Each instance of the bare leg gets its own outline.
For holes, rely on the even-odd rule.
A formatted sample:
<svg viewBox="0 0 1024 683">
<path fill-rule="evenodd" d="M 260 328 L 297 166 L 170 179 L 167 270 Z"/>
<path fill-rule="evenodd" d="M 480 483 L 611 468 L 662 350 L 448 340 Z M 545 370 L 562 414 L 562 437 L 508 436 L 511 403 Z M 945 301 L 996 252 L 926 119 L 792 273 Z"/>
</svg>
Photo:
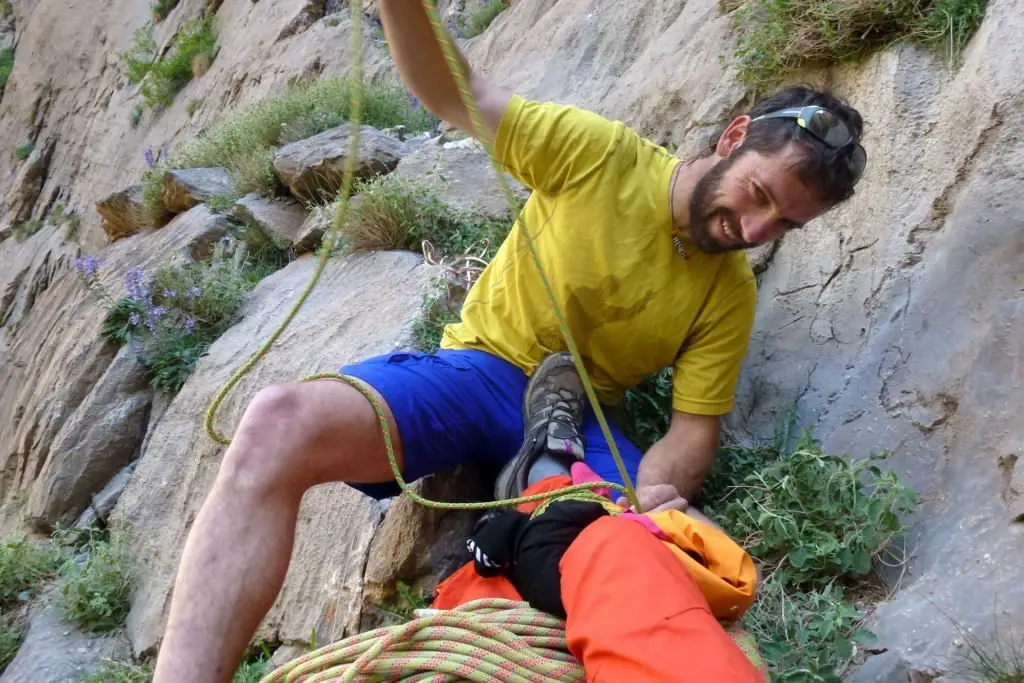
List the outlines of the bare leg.
<svg viewBox="0 0 1024 683">
<path fill-rule="evenodd" d="M 176 579 L 168 624 L 158 658 L 154 683 L 209 683 L 230 681 L 250 638 L 280 591 L 291 555 L 297 514 L 303 494 L 312 486 L 331 481 L 372 482 L 392 479 L 379 423 L 370 403 L 353 388 L 335 380 L 271 387 L 259 393 L 250 404 L 226 453 L 215 483 L 190 532 Z M 393 419 L 389 420 L 401 467 L 401 449 Z"/>
</svg>

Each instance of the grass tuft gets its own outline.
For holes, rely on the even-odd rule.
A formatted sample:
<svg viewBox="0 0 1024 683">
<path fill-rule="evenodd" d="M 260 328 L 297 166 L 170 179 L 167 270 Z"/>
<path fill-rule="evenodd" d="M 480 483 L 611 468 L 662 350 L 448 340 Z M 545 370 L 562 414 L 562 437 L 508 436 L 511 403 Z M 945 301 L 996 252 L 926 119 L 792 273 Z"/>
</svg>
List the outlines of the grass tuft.
<svg viewBox="0 0 1024 683">
<path fill-rule="evenodd" d="M 19 595 L 24 591 L 32 591 L 45 579 L 53 575 L 56 571 L 60 562 L 60 553 L 52 543 L 31 541 L 24 538 L 11 538 L 4 541 L 0 547 L 0 607 L 7 607 L 19 601 Z"/>
<path fill-rule="evenodd" d="M 22 242 L 38 232 L 42 229 L 43 225 L 42 221 L 35 219 L 28 219 L 22 222 L 13 224 L 12 229 L 12 234 L 17 242 Z"/>
<path fill-rule="evenodd" d="M 6 48 L 1 50 L 0 51 L 0 92 L 4 89 L 12 71 L 13 71 L 14 59 L 14 49 Z"/>
<path fill-rule="evenodd" d="M 149 683 L 152 679 L 152 671 L 146 667 L 127 662 L 108 659 L 103 659 L 95 672 L 83 679 L 81 683 Z"/>
<path fill-rule="evenodd" d="M 439 349 L 445 327 L 450 324 L 460 322 L 460 314 L 451 311 L 444 296 L 437 293 L 425 295 L 421 316 L 414 322 L 412 330 L 414 349 L 424 353 L 433 353 Z"/>
<path fill-rule="evenodd" d="M 157 52 L 157 46 L 153 37 L 153 25 L 150 21 L 141 26 L 134 32 L 132 44 L 128 50 L 121 54 L 122 61 L 125 75 L 131 84 L 140 84 L 150 72 L 156 60 Z"/>
<path fill-rule="evenodd" d="M 422 589 L 415 589 L 399 579 L 395 586 L 395 600 L 391 603 L 383 603 L 375 604 L 375 607 L 398 623 L 403 623 L 413 620 L 415 611 L 426 607 L 425 597 Z"/>
<path fill-rule="evenodd" d="M 853 59 L 898 41 L 909 41 L 947 47 L 953 62 L 983 18 L 987 0 L 801 0 L 754 0 L 732 15 L 732 23 L 738 37 L 733 59 L 742 83 L 756 91 L 769 88 L 804 65 L 819 63 L 830 63 Z"/>
<path fill-rule="evenodd" d="M 339 77 L 290 88 L 279 95 L 260 101 L 245 109 L 233 113 L 211 126 L 203 136 L 188 141 L 173 154 L 164 168 L 193 168 L 217 166 L 226 168 L 234 177 L 240 195 L 255 191 L 267 196 L 275 195 L 281 187 L 273 166 L 275 148 L 283 144 L 308 137 L 345 123 L 351 114 L 352 84 L 345 78 Z M 401 124 L 414 133 L 432 128 L 437 121 L 409 97 L 403 86 L 386 82 L 360 86 L 362 121 L 379 129 Z M 146 176 L 144 192 L 147 206 L 158 209 L 162 188 L 162 174 L 159 169 Z"/>
<path fill-rule="evenodd" d="M 456 211 L 444 202 L 436 190 L 426 183 L 387 175 L 359 183 L 355 191 L 359 198 L 352 207 L 340 234 L 344 243 L 351 250 L 404 249 L 420 251 L 423 240 L 429 241 L 444 255 L 458 255 L 477 248 L 486 241 L 485 259 L 491 258 L 507 235 L 512 225 L 511 217 L 497 218 Z"/>
<path fill-rule="evenodd" d="M 58 603 L 63 610 L 67 619 L 83 629 L 92 632 L 109 632 L 123 625 L 129 609 L 128 600 L 134 573 L 127 552 L 123 536 L 116 534 L 108 537 L 98 532 L 92 532 L 77 548 L 75 554 L 64 561 L 60 567 L 61 591 Z"/>
<path fill-rule="evenodd" d="M 461 23 L 459 33 L 464 38 L 471 38 L 481 34 L 485 31 L 499 14 L 506 9 L 506 5 L 505 0 L 488 0 L 485 4 L 465 18 Z"/>
<path fill-rule="evenodd" d="M 15 657 L 24 638 L 25 630 L 23 620 L 13 615 L 0 614 L 0 674 L 4 671 Z"/>
</svg>

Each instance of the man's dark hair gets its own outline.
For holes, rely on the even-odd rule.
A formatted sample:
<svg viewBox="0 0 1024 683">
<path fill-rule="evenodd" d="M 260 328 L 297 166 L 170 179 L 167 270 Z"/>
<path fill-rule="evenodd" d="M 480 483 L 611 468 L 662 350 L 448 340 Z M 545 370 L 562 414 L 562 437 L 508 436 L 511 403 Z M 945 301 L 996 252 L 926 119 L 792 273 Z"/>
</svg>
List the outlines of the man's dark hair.
<svg viewBox="0 0 1024 683">
<path fill-rule="evenodd" d="M 745 140 L 737 151 L 741 154 L 753 151 L 768 154 L 779 152 L 792 142 L 796 142 L 804 153 L 795 168 L 800 178 L 818 193 L 824 201 L 834 205 L 854 195 L 854 186 L 858 178 L 853 175 L 847 162 L 853 151 L 853 144 L 834 150 L 797 125 L 794 119 L 774 118 L 754 122 L 750 125 Z M 781 90 L 757 102 L 747 114 L 753 119 L 765 114 L 780 110 L 815 105 L 828 109 L 843 121 L 854 133 L 856 140 L 860 139 L 863 129 L 863 119 L 857 111 L 830 93 L 803 86 L 792 86 Z M 717 143 L 717 135 L 712 144 Z"/>
</svg>

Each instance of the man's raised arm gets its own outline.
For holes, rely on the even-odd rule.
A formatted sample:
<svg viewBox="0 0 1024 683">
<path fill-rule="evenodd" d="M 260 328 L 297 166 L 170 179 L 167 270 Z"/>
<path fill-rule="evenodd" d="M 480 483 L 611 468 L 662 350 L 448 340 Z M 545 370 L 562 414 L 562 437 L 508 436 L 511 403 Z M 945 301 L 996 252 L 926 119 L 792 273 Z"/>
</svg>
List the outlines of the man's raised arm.
<svg viewBox="0 0 1024 683">
<path fill-rule="evenodd" d="M 403 82 L 431 113 L 463 131 L 476 136 L 468 112 L 463 104 L 454 79 L 425 11 L 422 0 L 381 0 L 380 14 L 389 48 Z M 471 71 L 464 57 L 453 44 L 484 122 L 489 138 L 493 140 L 511 94 Z"/>
</svg>

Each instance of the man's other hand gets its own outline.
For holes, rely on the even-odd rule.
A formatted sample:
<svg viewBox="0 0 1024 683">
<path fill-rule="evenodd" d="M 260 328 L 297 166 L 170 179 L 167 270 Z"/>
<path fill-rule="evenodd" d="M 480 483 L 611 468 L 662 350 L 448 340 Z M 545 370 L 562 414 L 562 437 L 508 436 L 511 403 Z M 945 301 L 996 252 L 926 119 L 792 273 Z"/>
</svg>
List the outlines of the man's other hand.
<svg viewBox="0 0 1024 683">
<path fill-rule="evenodd" d="M 656 484 L 636 488 L 636 493 L 644 512 L 660 512 L 671 510 L 685 511 L 689 505 L 687 500 L 681 497 L 676 487 L 670 484 Z M 620 497 L 616 504 L 632 512 L 636 512 L 626 497 Z"/>
</svg>

